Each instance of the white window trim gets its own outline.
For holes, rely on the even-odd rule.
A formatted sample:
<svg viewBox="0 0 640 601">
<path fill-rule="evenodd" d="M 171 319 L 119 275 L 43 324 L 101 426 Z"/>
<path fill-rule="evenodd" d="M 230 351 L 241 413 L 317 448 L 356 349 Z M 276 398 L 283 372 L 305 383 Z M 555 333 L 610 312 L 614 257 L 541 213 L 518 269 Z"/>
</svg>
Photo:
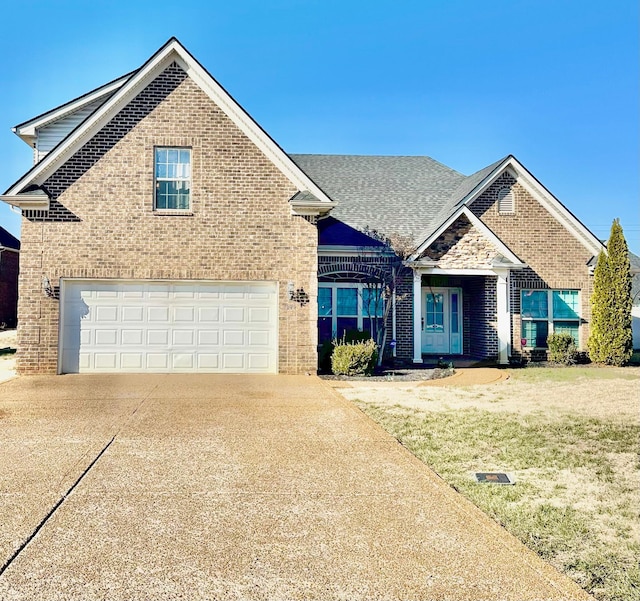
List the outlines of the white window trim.
<svg viewBox="0 0 640 601">
<path fill-rule="evenodd" d="M 156 215 L 183 215 L 187 216 L 193 214 L 192 209 L 192 148 L 188 146 L 171 146 L 159 145 L 154 147 L 153 152 L 153 172 L 154 176 L 153 193 L 153 210 Z M 189 151 L 189 172 L 190 174 L 188 178 L 171 178 L 167 177 L 161 178 L 157 178 L 157 171 L 156 154 L 158 150 L 166 150 Z M 182 182 L 187 181 L 189 185 L 189 204 L 188 208 L 158 208 L 157 203 L 157 186 L 159 181 L 177 181 Z"/>
<path fill-rule="evenodd" d="M 520 311 L 521 327 L 520 332 L 522 340 L 522 323 L 527 322 L 534 322 L 547 321 L 548 325 L 548 335 L 554 333 L 554 321 L 572 322 L 576 322 L 578 329 L 578 347 L 582 349 L 582 327 L 581 329 L 582 317 L 579 313 L 577 318 L 573 319 L 569 318 L 562 318 L 554 319 L 553 308 L 553 292 L 577 292 L 578 300 L 578 308 L 581 308 L 581 291 L 577 289 L 567 288 L 539 289 L 524 288 L 520 290 Z M 547 298 L 548 315 L 546 319 L 542 318 L 526 317 L 522 314 L 522 296 L 526 291 L 539 292 L 547 292 Z M 523 348 L 532 350 L 537 349 L 548 349 L 548 346 L 542 347 L 530 344 L 526 344 Z"/>
<path fill-rule="evenodd" d="M 338 317 L 345 318 L 357 317 L 357 329 L 362 332 L 363 328 L 364 319 L 375 318 L 376 316 L 370 316 L 363 311 L 363 290 L 371 286 L 371 284 L 352 282 L 318 282 L 318 288 L 328 288 L 332 290 L 332 312 L 331 316 L 323 315 L 318 315 L 318 319 L 323 318 L 331 317 L 332 322 L 332 338 L 337 337 L 337 323 Z M 353 315 L 337 315 L 337 288 L 357 288 L 357 316 Z M 384 313 L 385 299 L 382 297 L 382 311 L 383 315 L 377 317 L 384 320 Z M 382 288 L 379 284 L 375 287 Z"/>
</svg>

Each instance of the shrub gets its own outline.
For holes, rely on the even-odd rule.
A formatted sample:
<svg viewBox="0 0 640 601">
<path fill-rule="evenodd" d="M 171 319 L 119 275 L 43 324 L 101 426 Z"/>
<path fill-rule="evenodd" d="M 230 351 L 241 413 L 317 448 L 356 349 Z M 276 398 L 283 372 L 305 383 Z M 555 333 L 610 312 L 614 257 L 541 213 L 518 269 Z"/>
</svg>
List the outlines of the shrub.
<svg viewBox="0 0 640 601">
<path fill-rule="evenodd" d="M 574 341 L 572 335 L 568 333 L 553 333 L 548 336 L 547 341 L 549 352 L 549 361 L 556 363 L 560 363 L 566 365 L 572 365 L 577 363 L 579 358 L 579 354 Z"/>
<path fill-rule="evenodd" d="M 377 358 L 377 347 L 375 341 L 370 338 L 368 340 L 356 342 L 335 341 L 335 347 L 331 359 L 332 371 L 334 375 L 346 375 L 351 376 L 366 375 L 370 375 L 374 370 Z"/>
<path fill-rule="evenodd" d="M 607 253 L 600 252 L 594 274 L 593 292 L 591 297 L 592 315 L 588 345 L 591 360 L 597 363 L 620 366 L 625 365 L 632 356 L 632 322 L 631 311 L 632 305 L 630 264 L 627 244 L 618 218 L 612 224 L 611 232 L 607 245 Z"/>
<path fill-rule="evenodd" d="M 334 349 L 337 343 L 336 339 L 325 341 L 321 346 L 318 352 L 318 365 L 320 370 L 324 372 L 329 372 L 332 370 L 332 366 L 331 362 Z M 341 344 L 364 341 L 371 338 L 370 332 L 363 332 L 356 329 L 346 330 L 340 342 Z"/>
</svg>

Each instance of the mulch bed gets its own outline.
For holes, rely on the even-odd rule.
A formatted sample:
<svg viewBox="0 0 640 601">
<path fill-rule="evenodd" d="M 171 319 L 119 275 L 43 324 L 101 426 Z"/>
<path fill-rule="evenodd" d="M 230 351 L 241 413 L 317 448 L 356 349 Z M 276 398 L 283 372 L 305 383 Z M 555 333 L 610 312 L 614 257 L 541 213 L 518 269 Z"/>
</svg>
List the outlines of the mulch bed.
<svg viewBox="0 0 640 601">
<path fill-rule="evenodd" d="M 410 368 L 385 368 L 378 370 L 371 376 L 351 376 L 327 374 L 318 374 L 320 378 L 327 380 L 340 381 L 419 381 L 437 379 L 451 376 L 455 373 L 453 369 L 434 368 L 430 369 Z"/>
</svg>

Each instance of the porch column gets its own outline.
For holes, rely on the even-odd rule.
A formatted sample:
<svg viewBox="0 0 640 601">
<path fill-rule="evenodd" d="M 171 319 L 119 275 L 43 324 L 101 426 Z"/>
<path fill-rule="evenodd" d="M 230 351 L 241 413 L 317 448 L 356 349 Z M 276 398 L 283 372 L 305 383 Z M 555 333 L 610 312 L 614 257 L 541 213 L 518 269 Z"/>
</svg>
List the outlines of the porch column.
<svg viewBox="0 0 640 601">
<path fill-rule="evenodd" d="M 497 323 L 498 345 L 498 360 L 499 364 L 508 364 L 511 344 L 511 323 L 509 307 L 509 291 L 508 280 L 509 270 L 496 269 L 497 281 L 496 300 L 497 298 Z"/>
<path fill-rule="evenodd" d="M 414 352 L 413 363 L 422 363 L 421 341 L 422 323 L 422 316 L 421 311 L 422 307 L 421 298 L 421 273 L 414 269 L 413 278 L 413 326 Z"/>
</svg>

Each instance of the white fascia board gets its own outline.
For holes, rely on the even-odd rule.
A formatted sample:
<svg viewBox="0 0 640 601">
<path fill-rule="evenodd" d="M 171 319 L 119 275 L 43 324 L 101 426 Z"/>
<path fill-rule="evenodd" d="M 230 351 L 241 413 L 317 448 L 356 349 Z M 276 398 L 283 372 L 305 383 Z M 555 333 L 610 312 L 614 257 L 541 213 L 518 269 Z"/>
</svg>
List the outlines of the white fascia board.
<svg viewBox="0 0 640 601">
<path fill-rule="evenodd" d="M 30 145 L 29 140 L 35 140 L 36 136 L 36 130 L 48 124 L 58 120 L 81 109 L 87 105 L 106 96 L 111 94 L 123 85 L 131 75 L 126 75 L 95 90 L 85 95 L 49 111 L 31 120 L 12 128 L 13 132 Z"/>
<path fill-rule="evenodd" d="M 335 207 L 337 203 L 331 201 L 327 202 L 323 201 L 310 202 L 312 201 L 300 202 L 290 201 L 291 212 L 293 215 L 304 216 L 319 216 L 327 214 Z"/>
<path fill-rule="evenodd" d="M 520 259 L 476 216 L 472 212 L 467 206 L 461 206 L 430 236 L 420 245 L 415 253 L 410 258 L 413 262 L 449 227 L 461 216 L 465 215 L 473 226 L 477 228 L 485 238 L 496 247 L 496 250 L 515 267 L 524 265 Z"/>
<path fill-rule="evenodd" d="M 14 207 L 26 210 L 35 210 L 48 211 L 50 207 L 50 199 L 46 196 L 41 194 L 27 195 L 29 194 L 11 195 L 8 194 L 4 195 L 0 195 L 0 200 Z"/>
<path fill-rule="evenodd" d="M 48 154 L 7 191 L 8 196 L 14 195 L 29 184 L 42 184 L 50 174 L 68 159 L 83 143 L 94 135 L 120 110 L 173 61 L 177 62 L 195 82 L 256 145 L 293 184 L 301 191 L 311 191 L 321 202 L 332 203 L 331 199 L 311 180 L 230 96 L 180 43 L 176 39 L 172 39 L 127 80 L 112 96 L 53 150 Z"/>
<path fill-rule="evenodd" d="M 497 276 L 496 270 L 491 269 L 469 268 L 471 269 L 459 268 L 441 268 L 428 265 L 426 266 L 422 266 L 418 263 L 412 263 L 407 265 L 418 273 L 425 275 L 441 275 L 464 276 Z"/>
</svg>

